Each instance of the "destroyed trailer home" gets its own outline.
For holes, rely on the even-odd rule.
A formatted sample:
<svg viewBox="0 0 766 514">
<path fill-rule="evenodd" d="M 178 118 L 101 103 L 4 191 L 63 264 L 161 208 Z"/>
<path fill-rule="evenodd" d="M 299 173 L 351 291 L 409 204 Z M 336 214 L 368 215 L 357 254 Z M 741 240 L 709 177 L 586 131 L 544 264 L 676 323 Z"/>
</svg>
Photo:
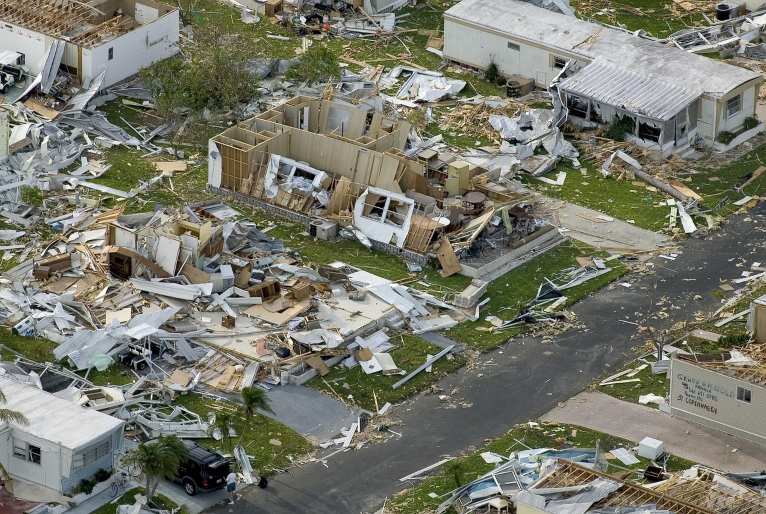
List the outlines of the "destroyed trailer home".
<svg viewBox="0 0 766 514">
<path fill-rule="evenodd" d="M 136 74 L 141 68 L 176 54 L 179 35 L 179 14 L 177 8 L 152 0 L 92 0 L 85 2 L 70 0 L 15 0 L 0 3 L 0 48 L 18 54 L 20 62 L 34 79 L 26 85 L 26 93 L 39 84 L 43 93 L 49 93 L 57 80 L 57 72 L 61 69 L 82 84 L 87 84 L 105 71 L 101 87 L 108 87 Z"/>
<path fill-rule="evenodd" d="M 21 381 L 35 383 L 30 372 L 34 371 L 40 379 L 39 387 L 91 409 L 115 412 L 125 407 L 146 436 L 163 429 L 166 423 L 183 428 L 188 437 L 204 437 L 200 419 L 177 419 L 176 413 L 145 412 L 137 398 L 146 390 L 189 391 L 198 385 L 226 393 L 236 393 L 260 380 L 271 384 L 302 383 L 343 359 L 346 367 L 364 363 L 366 373 L 400 371 L 386 352 L 394 347 L 384 329 L 409 330 L 416 334 L 449 328 L 472 314 L 432 296 L 341 263 L 307 267 L 279 241 L 258 230 L 251 221 L 232 221 L 239 213 L 215 200 L 174 210 L 124 215 L 120 208 L 105 212 L 93 207 L 58 218 L 63 223 L 79 220 L 69 236 L 48 246 L 41 257 L 29 260 L 4 273 L 16 286 L 0 290 L 0 315 L 16 334 L 27 336 L 41 335 L 58 344 L 52 351 L 56 359 L 75 370 L 103 369 L 114 361 L 151 380 L 128 389 L 98 388 L 64 370 L 22 361 L 9 366 Z M 476 303 L 487 285 L 480 284 L 456 298 L 456 304 L 466 308 Z M 54 389 L 45 384 L 52 375 L 60 376 Z"/>
<path fill-rule="evenodd" d="M 557 81 L 552 98 L 565 108 L 570 122 L 593 126 L 626 120 L 627 136 L 638 144 L 661 152 L 664 156 L 683 152 L 699 138 L 711 147 L 721 131 L 736 133 L 744 130 L 745 120 L 754 117 L 762 77 L 760 73 L 696 55 L 654 40 L 554 12 L 520 0 L 463 0 L 444 13 L 444 59 L 478 69 L 486 69 L 493 58 L 502 74 L 532 79 L 539 88 Z"/>
<path fill-rule="evenodd" d="M 766 506 L 766 499 L 738 482 L 738 476 L 730 478 L 708 468 L 694 467 L 674 473 L 652 464 L 643 474 L 644 484 L 604 473 L 612 466 L 599 447 L 555 450 L 544 448 L 527 449 L 511 453 L 508 457 L 491 452 L 482 453 L 481 457 L 487 462 L 496 464 L 492 470 L 453 491 L 436 509 L 437 514 L 443 513 L 451 507 L 458 512 L 492 512 L 507 509 L 518 514 L 567 513 L 619 514 L 624 513 L 649 514 L 743 514 L 762 511 Z M 624 463 L 628 460 L 634 465 L 640 462 L 629 449 L 620 447 L 610 451 Z"/>
<path fill-rule="evenodd" d="M 668 372 L 670 383 L 669 403 L 671 415 L 761 444 L 766 444 L 766 349 L 762 343 L 718 354 L 699 354 L 683 355 L 676 353 L 671 356 Z"/>
<path fill-rule="evenodd" d="M 61 496 L 69 493 L 84 479 L 90 479 L 101 469 L 111 469 L 113 465 L 113 454 L 121 448 L 124 421 L 94 410 L 86 409 L 75 403 L 55 396 L 36 387 L 0 375 L 0 388 L 8 401 L 2 407 L 22 413 L 30 423 L 26 426 L 14 423 L 0 423 L 0 462 L 13 480 L 14 493 L 29 498 L 59 502 L 69 500 Z"/>
<path fill-rule="evenodd" d="M 426 253 L 435 253 L 446 275 L 458 272 L 474 277 L 496 277 L 530 256 L 532 247 L 538 253 L 560 242 L 562 238 L 545 220 L 535 218 L 529 206 L 533 198 L 520 184 L 507 181 L 500 165 L 489 169 L 460 159 L 459 155 L 437 151 L 427 146 L 404 150 L 410 128 L 408 123 L 389 119 L 370 110 L 366 107 L 307 97 L 298 97 L 228 129 L 210 140 L 208 184 L 212 190 L 304 222 L 312 235 L 325 240 L 339 236 L 340 227 L 349 227 L 362 242 L 382 250 L 405 255 L 409 261 L 424 262 Z M 488 231 L 498 235 L 492 242 L 483 237 Z M 488 161 L 492 156 L 488 154 L 481 160 Z M 456 255 L 466 259 L 461 264 Z"/>
<path fill-rule="evenodd" d="M 582 464 L 561 458 L 555 466 L 529 488 L 513 497 L 517 514 L 557 513 L 570 512 L 601 514 L 637 513 L 644 514 L 745 514 L 763 511 L 766 506 L 764 499 L 754 492 L 711 470 L 695 467 L 676 473 L 667 480 L 643 485 L 602 473 L 587 464 Z"/>
</svg>

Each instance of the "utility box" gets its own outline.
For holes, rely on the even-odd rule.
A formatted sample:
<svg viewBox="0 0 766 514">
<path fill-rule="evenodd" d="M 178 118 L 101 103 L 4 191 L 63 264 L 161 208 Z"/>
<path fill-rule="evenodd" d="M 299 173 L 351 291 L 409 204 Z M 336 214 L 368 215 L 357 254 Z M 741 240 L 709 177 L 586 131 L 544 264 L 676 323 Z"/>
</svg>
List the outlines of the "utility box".
<svg viewBox="0 0 766 514">
<path fill-rule="evenodd" d="M 338 222 L 320 219 L 310 222 L 309 231 L 310 235 L 319 239 L 328 240 L 337 236 L 338 230 Z"/>
<path fill-rule="evenodd" d="M 646 436 L 638 445 L 638 456 L 652 460 L 658 460 L 664 453 L 664 442 Z"/>
</svg>

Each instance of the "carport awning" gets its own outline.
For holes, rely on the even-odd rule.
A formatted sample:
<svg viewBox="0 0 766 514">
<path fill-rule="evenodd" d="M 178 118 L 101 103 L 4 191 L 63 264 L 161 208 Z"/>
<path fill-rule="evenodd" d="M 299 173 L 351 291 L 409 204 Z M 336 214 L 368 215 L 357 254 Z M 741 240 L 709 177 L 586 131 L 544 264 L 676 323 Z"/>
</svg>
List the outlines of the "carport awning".
<svg viewBox="0 0 766 514">
<path fill-rule="evenodd" d="M 0 52 L 0 65 L 9 65 L 16 64 L 18 59 L 22 55 L 19 53 L 7 50 L 3 50 L 5 51 Z"/>
<path fill-rule="evenodd" d="M 575 95 L 592 99 L 598 102 L 658 120 L 668 120 L 701 96 L 701 91 L 680 87 L 597 59 L 574 75 L 564 80 L 560 86 L 560 90 Z"/>
</svg>

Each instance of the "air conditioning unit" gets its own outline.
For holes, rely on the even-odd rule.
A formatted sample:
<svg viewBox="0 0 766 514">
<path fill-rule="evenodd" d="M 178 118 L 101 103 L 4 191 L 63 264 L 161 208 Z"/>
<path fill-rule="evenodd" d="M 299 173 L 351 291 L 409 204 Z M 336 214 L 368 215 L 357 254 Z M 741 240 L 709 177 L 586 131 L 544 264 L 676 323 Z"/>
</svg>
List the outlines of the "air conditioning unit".
<svg viewBox="0 0 766 514">
<path fill-rule="evenodd" d="M 507 78 L 506 87 L 506 92 L 508 97 L 522 97 L 532 92 L 535 88 L 535 80 L 517 75 L 512 75 Z"/>
<path fill-rule="evenodd" d="M 328 240 L 337 236 L 338 230 L 338 222 L 320 219 L 310 222 L 309 231 L 310 235 L 319 239 Z"/>
</svg>

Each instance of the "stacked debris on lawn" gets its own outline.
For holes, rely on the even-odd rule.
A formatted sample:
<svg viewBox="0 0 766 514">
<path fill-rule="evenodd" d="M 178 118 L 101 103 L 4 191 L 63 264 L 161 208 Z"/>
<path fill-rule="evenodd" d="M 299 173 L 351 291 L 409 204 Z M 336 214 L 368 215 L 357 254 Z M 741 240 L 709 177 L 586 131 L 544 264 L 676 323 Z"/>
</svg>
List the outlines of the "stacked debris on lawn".
<svg viewBox="0 0 766 514">
<path fill-rule="evenodd" d="M 305 222 L 318 239 L 332 240 L 342 235 L 358 239 L 366 246 L 407 255 L 420 262 L 432 255 L 440 262 L 444 276 L 459 272 L 475 277 L 518 264 L 519 257 L 534 247 L 540 252 L 562 239 L 545 218 L 535 214 L 536 198 L 513 177 L 521 162 L 502 147 L 499 154 L 486 153 L 456 154 L 442 147 L 440 136 L 427 141 L 411 136 L 409 123 L 379 114 L 375 106 L 300 96 L 231 127 L 210 140 L 208 182 L 211 189 Z"/>
<path fill-rule="evenodd" d="M 40 248 L 38 253 L 4 273 L 4 288 L 0 289 L 0 319 L 17 334 L 26 337 L 42 336 L 58 344 L 52 351 L 58 364 L 37 364 L 18 359 L 7 371 L 42 388 L 55 381 L 55 392 L 85 406 L 135 419 L 146 436 L 156 435 L 164 425 L 185 426 L 202 438 L 202 420 L 178 419 L 179 412 L 159 413 L 154 405 L 140 407 L 146 396 L 165 391 L 170 395 L 199 388 L 231 395 L 255 384 L 272 385 L 303 382 L 344 359 L 347 366 L 361 364 L 366 372 L 403 373 L 387 352 L 395 346 L 388 342 L 392 331 L 409 331 L 416 334 L 449 328 L 466 319 L 477 319 L 469 309 L 487 288 L 455 306 L 429 294 L 339 262 L 307 265 L 279 239 L 273 238 L 224 203 L 209 201 L 173 209 L 125 215 L 122 207 L 107 210 L 97 207 L 82 208 L 48 221 L 56 226 L 55 238 Z M 104 370 L 115 362 L 141 381 L 128 388 L 99 388 L 71 371 Z M 24 234 L 9 232 L 5 237 L 14 238 Z"/>
</svg>

